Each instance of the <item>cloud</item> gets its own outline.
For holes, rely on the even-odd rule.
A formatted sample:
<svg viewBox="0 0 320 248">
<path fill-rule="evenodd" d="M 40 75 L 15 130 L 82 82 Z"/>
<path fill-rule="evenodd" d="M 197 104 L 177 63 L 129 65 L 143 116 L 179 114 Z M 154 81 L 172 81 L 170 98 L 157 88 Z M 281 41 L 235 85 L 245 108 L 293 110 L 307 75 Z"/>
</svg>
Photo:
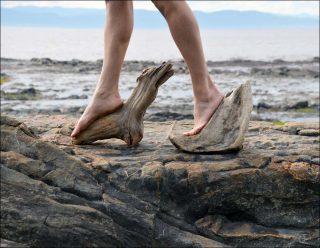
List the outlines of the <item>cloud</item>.
<svg viewBox="0 0 320 248">
<path fill-rule="evenodd" d="M 319 1 L 281 1 L 278 0 L 274 1 L 188 1 L 188 3 L 192 9 L 201 11 L 210 12 L 222 10 L 252 10 L 272 13 L 290 15 L 300 15 L 304 14 L 316 16 L 319 16 Z M 30 6 L 49 7 L 83 8 L 104 8 L 105 4 L 104 1 L 1 1 L 1 6 L 4 7 Z M 134 1 L 134 8 L 139 9 L 156 10 L 151 1 Z"/>
</svg>

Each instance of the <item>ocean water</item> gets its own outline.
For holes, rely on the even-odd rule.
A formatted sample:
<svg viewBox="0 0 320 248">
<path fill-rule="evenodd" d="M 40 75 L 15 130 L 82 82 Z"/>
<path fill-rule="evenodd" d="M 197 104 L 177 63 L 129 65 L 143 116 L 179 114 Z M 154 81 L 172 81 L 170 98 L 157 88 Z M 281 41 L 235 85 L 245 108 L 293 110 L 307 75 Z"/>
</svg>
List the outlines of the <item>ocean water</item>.
<svg viewBox="0 0 320 248">
<path fill-rule="evenodd" d="M 220 61 L 234 59 L 271 60 L 275 59 L 296 60 L 305 60 L 319 55 L 319 29 L 294 29 L 259 29 L 209 30 L 205 29 L 201 30 L 201 34 L 206 57 L 207 60 Z M 48 57 L 53 59 L 62 60 L 78 59 L 83 60 L 94 60 L 101 59 L 103 55 L 103 41 L 104 29 L 72 29 L 50 28 L 25 28 L 1 27 L 1 57 L 21 59 L 30 59 L 36 57 Z M 133 33 L 129 47 L 126 56 L 125 60 L 150 60 L 157 61 L 181 59 L 182 57 L 174 42 L 168 29 L 160 30 L 150 30 L 136 29 Z"/>
</svg>

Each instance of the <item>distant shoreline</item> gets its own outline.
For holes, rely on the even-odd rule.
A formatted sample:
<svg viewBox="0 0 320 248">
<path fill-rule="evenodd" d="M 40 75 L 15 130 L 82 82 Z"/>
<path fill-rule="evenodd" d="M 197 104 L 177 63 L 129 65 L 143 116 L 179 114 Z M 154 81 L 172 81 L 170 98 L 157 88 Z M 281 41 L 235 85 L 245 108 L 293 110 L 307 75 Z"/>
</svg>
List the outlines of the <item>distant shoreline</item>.
<svg viewBox="0 0 320 248">
<path fill-rule="evenodd" d="M 200 29 L 201 31 L 214 30 L 218 31 L 229 30 L 261 30 L 261 29 L 266 30 L 300 30 L 298 29 L 305 30 L 318 30 L 320 26 L 290 26 L 286 27 L 281 26 L 277 27 L 261 27 L 263 28 L 255 27 L 201 27 Z M 19 29 L 20 28 L 41 29 L 57 29 L 76 30 L 103 30 L 105 26 L 95 27 L 72 27 L 50 26 L 41 26 L 15 25 L 1 25 L 1 28 L 15 28 Z M 153 30 L 164 30 L 170 32 L 168 26 L 163 26 L 165 27 L 134 27 L 134 30 L 146 30 L 144 31 Z"/>
<path fill-rule="evenodd" d="M 208 66 L 235 66 L 233 65 L 240 66 L 266 66 L 286 64 L 297 64 L 316 63 L 320 63 L 320 58 L 317 56 L 313 56 L 308 59 L 298 60 L 286 60 L 282 59 L 262 60 L 256 60 L 237 58 L 226 60 L 217 60 L 215 61 L 211 60 L 207 60 Z M 46 65 L 50 64 L 57 65 L 61 65 L 65 64 L 66 65 L 92 64 L 93 63 L 102 64 L 103 59 L 91 60 L 81 60 L 76 58 L 68 60 L 59 60 L 46 57 L 36 57 L 28 59 L 10 58 L 4 57 L 0 57 L 1 62 L 13 62 L 36 63 Z M 125 60 L 123 65 L 130 64 L 134 64 L 139 63 L 143 64 L 147 66 L 153 66 L 164 61 L 148 60 Z M 184 61 L 180 59 L 169 59 L 168 61 L 175 63 L 184 63 Z"/>
<path fill-rule="evenodd" d="M 91 28 L 89 27 L 98 28 L 103 27 L 105 22 L 105 9 L 89 9 L 49 7 L 19 7 L 7 8 L 1 8 L 1 18 L 3 25 L 10 26 L 37 26 L 48 27 Z M 231 28 L 266 28 L 289 27 L 312 27 L 319 28 L 319 16 L 284 15 L 258 11 L 221 10 L 219 11 L 208 12 L 196 11 L 193 12 L 199 24 L 200 28 L 222 28 L 226 29 Z M 161 14 L 157 11 L 134 9 L 135 23 L 135 27 L 142 28 L 160 28 L 167 27 L 167 23 Z"/>
</svg>

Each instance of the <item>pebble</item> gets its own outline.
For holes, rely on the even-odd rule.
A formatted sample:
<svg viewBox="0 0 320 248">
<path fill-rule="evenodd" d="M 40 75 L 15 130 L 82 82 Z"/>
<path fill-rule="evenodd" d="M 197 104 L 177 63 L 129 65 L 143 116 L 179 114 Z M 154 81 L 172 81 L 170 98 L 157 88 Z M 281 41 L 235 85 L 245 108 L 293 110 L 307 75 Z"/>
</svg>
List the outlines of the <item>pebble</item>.
<svg viewBox="0 0 320 248">
<path fill-rule="evenodd" d="M 314 158 L 310 161 L 314 164 L 320 165 L 320 158 Z"/>
<path fill-rule="evenodd" d="M 306 108 L 309 106 L 309 102 L 307 101 L 300 101 L 296 103 L 290 106 L 289 105 L 289 109 L 293 109 Z"/>
<path fill-rule="evenodd" d="M 267 109 L 273 108 L 272 107 L 272 106 L 264 102 L 259 102 L 257 106 L 258 109 L 262 108 Z"/>
<path fill-rule="evenodd" d="M 320 131 L 315 129 L 303 129 L 298 132 L 298 134 L 302 136 L 318 136 L 320 135 Z"/>
<path fill-rule="evenodd" d="M 297 160 L 298 162 L 302 162 L 311 163 L 311 157 L 307 155 L 300 155 Z"/>
<path fill-rule="evenodd" d="M 20 92 L 22 94 L 27 94 L 35 96 L 37 93 L 36 89 L 34 88 L 27 88 L 29 89 L 25 89 Z"/>
<path fill-rule="evenodd" d="M 274 155 L 279 156 L 288 156 L 288 151 L 284 150 L 279 150 L 275 152 Z"/>
</svg>

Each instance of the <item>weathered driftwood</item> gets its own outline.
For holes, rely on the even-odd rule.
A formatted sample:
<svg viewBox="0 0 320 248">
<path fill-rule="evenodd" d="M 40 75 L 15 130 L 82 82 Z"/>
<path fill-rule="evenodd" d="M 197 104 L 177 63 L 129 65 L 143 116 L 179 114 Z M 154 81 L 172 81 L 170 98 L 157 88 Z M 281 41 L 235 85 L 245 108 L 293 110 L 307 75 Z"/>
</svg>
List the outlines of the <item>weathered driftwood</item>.
<svg viewBox="0 0 320 248">
<path fill-rule="evenodd" d="M 174 124 L 171 132 L 169 136 L 170 141 L 178 148 L 184 151 L 191 152 L 224 152 L 238 150 L 242 148 L 245 133 L 248 127 L 252 108 L 252 95 L 250 81 L 242 84 L 230 93 L 228 93 L 206 126 L 198 135 L 192 136 L 186 136 L 182 134 L 185 128 L 181 125 Z"/>
<path fill-rule="evenodd" d="M 77 138 L 72 141 L 73 144 L 88 144 L 98 140 L 113 138 L 123 139 L 128 145 L 135 145 L 139 143 L 143 137 L 143 118 L 147 108 L 155 100 L 158 90 L 158 88 L 173 75 L 172 65 L 169 63 L 163 63 L 162 65 L 145 69 L 141 75 L 137 79 L 137 85 L 129 99 L 124 104 L 121 109 L 111 114 L 101 118 L 96 121 L 87 129 L 80 134 Z"/>
</svg>

